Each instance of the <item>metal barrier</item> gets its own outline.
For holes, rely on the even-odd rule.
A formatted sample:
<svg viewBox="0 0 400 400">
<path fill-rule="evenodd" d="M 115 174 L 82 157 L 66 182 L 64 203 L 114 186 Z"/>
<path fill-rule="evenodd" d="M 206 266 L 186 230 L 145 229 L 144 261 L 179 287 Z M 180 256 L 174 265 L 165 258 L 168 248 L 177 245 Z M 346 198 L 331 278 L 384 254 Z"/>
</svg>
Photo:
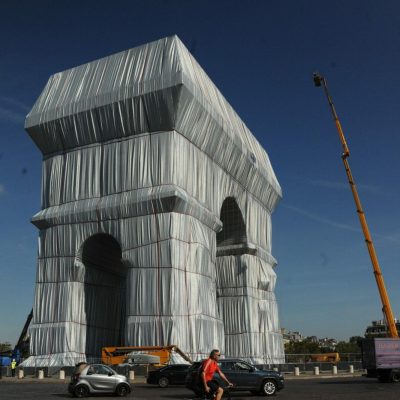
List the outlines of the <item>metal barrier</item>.
<svg viewBox="0 0 400 400">
<path fill-rule="evenodd" d="M 316 368 L 322 373 L 333 373 L 334 367 L 336 372 L 343 372 L 352 373 L 363 370 L 361 359 L 361 354 L 340 354 L 341 361 L 337 363 L 327 362 L 314 362 L 308 361 L 310 358 L 310 354 L 285 354 L 285 364 L 268 364 L 256 365 L 258 368 L 266 370 L 271 369 L 277 370 L 283 373 L 314 373 Z M 81 357 L 75 359 L 70 357 L 68 361 L 73 365 L 64 366 L 56 365 L 52 365 L 51 357 L 36 357 L 34 366 L 24 367 L 19 366 L 18 369 L 23 370 L 23 376 L 27 377 L 31 376 L 38 377 L 39 373 L 45 377 L 55 377 L 57 378 L 71 376 L 76 364 L 83 361 Z M 126 365 L 112 366 L 117 372 L 131 378 L 134 376 L 146 376 L 147 372 L 146 365 Z M 102 363 L 101 358 L 92 358 L 87 360 L 88 363 Z M 12 375 L 7 367 L 3 367 L 3 377 Z"/>
<path fill-rule="evenodd" d="M 276 368 L 283 373 L 294 373 L 297 371 L 300 373 L 314 373 L 316 366 L 321 373 L 331 372 L 332 374 L 334 365 L 337 371 L 354 373 L 354 371 L 363 371 L 362 367 L 361 354 L 355 353 L 348 353 L 344 354 L 340 354 L 340 361 L 336 363 L 328 362 L 316 362 L 310 361 L 310 354 L 285 354 L 285 363 L 276 365 L 272 364 L 257 365 L 258 368 L 263 369 L 272 369 Z"/>
<path fill-rule="evenodd" d="M 309 353 L 305 353 L 307 354 L 285 354 L 285 362 L 286 364 L 290 364 L 294 363 L 297 364 L 304 364 L 309 363 L 313 354 Z M 361 353 L 340 353 L 340 362 L 346 362 L 344 363 L 355 362 L 361 362 Z M 322 354 L 324 353 L 320 353 L 318 354 Z"/>
</svg>

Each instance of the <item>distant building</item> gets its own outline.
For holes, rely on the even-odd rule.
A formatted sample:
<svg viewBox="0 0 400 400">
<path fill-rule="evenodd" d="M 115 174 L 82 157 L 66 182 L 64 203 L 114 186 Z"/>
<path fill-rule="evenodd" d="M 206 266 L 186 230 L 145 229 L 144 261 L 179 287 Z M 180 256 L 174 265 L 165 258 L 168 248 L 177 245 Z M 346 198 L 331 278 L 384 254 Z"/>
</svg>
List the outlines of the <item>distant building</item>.
<svg viewBox="0 0 400 400">
<path fill-rule="evenodd" d="M 330 350 L 334 350 L 339 342 L 333 338 L 323 338 L 321 339 L 316 336 L 309 336 L 305 337 L 297 331 L 288 331 L 284 328 L 282 328 L 281 331 L 283 338 L 284 344 L 291 342 L 300 342 L 305 341 L 318 344 L 321 348 L 325 348 Z"/>
<path fill-rule="evenodd" d="M 281 332 L 283 337 L 283 340 L 284 344 L 290 342 L 300 342 L 303 340 L 303 336 L 297 331 L 286 331 L 286 329 L 285 328 L 281 328 Z"/>
<path fill-rule="evenodd" d="M 318 344 L 319 342 L 320 347 L 325 348 L 332 350 L 334 350 L 336 347 L 338 343 L 336 339 L 330 338 L 322 338 L 324 339 L 319 339 Z"/>
<path fill-rule="evenodd" d="M 388 335 L 388 328 L 385 321 L 383 320 L 375 320 L 377 321 L 372 321 L 372 324 L 366 328 L 365 334 L 365 338 L 387 337 Z M 400 321 L 397 319 L 395 319 L 396 328 L 399 335 L 400 337 Z"/>
</svg>

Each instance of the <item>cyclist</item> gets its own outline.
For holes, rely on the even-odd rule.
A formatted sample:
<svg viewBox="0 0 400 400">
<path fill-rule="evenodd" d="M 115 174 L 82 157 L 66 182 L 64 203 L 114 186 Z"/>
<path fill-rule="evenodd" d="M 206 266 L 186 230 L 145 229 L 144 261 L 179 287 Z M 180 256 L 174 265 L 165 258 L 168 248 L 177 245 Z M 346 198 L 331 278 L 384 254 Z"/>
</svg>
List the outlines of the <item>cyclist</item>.
<svg viewBox="0 0 400 400">
<path fill-rule="evenodd" d="M 221 378 L 227 383 L 229 387 L 233 386 L 226 377 L 220 369 L 217 362 L 218 362 L 220 355 L 220 351 L 216 349 L 213 349 L 210 354 L 209 358 L 203 361 L 201 368 L 201 378 L 206 394 L 214 393 L 215 400 L 221 400 L 223 394 L 223 390 L 220 386 L 218 382 L 213 378 L 214 373 L 218 373 Z"/>
</svg>

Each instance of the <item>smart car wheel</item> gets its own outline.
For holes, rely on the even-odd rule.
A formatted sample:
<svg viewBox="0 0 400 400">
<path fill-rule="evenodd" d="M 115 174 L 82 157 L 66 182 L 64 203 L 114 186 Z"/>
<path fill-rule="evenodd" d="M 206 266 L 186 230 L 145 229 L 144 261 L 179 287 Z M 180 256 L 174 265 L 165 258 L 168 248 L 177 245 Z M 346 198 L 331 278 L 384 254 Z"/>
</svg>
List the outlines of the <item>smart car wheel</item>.
<svg viewBox="0 0 400 400">
<path fill-rule="evenodd" d="M 274 381 L 270 379 L 268 379 L 264 381 L 262 387 L 262 393 L 267 396 L 271 396 L 275 394 L 276 392 L 276 385 Z"/>
<path fill-rule="evenodd" d="M 163 376 L 164 377 L 160 377 L 158 381 L 158 385 L 162 388 L 164 388 L 168 387 L 169 383 L 169 379 L 167 377 Z"/>
<path fill-rule="evenodd" d="M 117 386 L 116 390 L 116 394 L 121 397 L 125 397 L 130 391 L 128 386 L 124 384 L 121 384 Z"/>
<path fill-rule="evenodd" d="M 88 388 L 84 385 L 79 385 L 75 387 L 74 391 L 74 395 L 79 398 L 81 398 L 86 397 L 89 393 L 89 392 Z"/>
</svg>

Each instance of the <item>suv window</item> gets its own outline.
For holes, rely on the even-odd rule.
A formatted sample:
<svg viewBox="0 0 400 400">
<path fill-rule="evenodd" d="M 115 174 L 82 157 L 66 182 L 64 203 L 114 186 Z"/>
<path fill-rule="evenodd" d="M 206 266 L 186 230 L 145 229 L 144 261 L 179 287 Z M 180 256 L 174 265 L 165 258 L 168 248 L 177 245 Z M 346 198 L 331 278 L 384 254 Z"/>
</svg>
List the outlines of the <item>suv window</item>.
<svg viewBox="0 0 400 400">
<path fill-rule="evenodd" d="M 233 367 L 234 370 L 239 371 L 249 371 L 253 368 L 251 366 L 246 363 L 242 362 L 236 362 Z"/>
<path fill-rule="evenodd" d="M 231 370 L 233 369 L 234 363 L 232 362 L 228 362 L 220 361 L 222 362 L 218 362 L 218 366 L 224 371 Z"/>
</svg>

